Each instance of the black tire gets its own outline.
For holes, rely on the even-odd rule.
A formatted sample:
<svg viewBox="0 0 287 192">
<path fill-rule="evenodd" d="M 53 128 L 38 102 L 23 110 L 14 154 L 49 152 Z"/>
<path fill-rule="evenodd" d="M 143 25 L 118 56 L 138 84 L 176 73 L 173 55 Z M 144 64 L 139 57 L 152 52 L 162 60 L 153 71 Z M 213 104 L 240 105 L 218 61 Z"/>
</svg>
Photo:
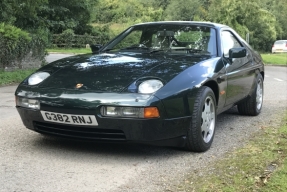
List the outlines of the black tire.
<svg viewBox="0 0 287 192">
<path fill-rule="evenodd" d="M 237 106 L 238 110 L 241 115 L 256 116 L 260 113 L 262 108 L 263 102 L 263 79 L 261 74 L 259 74 L 257 75 L 256 84 L 253 91 L 252 92 L 251 96 L 246 98 L 244 101 L 240 102 Z"/>
<path fill-rule="evenodd" d="M 210 148 L 214 138 L 216 121 L 216 102 L 214 94 L 212 90 L 208 87 L 202 86 L 196 96 L 194 106 L 192 113 L 192 118 L 190 126 L 188 130 L 187 135 L 186 149 L 190 151 L 197 152 L 202 152 L 206 151 Z"/>
</svg>

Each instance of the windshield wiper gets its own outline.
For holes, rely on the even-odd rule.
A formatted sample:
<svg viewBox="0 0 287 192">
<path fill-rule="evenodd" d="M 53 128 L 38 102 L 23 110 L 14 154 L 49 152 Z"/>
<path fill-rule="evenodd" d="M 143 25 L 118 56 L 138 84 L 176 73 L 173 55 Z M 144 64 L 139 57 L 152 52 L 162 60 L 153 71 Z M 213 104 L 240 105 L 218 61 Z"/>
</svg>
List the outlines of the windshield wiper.
<svg viewBox="0 0 287 192">
<path fill-rule="evenodd" d="M 150 54 L 154 53 L 163 52 L 168 52 L 172 50 L 170 49 L 154 49 L 149 52 Z"/>
<path fill-rule="evenodd" d="M 150 48 L 145 46 L 146 45 L 140 44 L 138 45 L 133 45 L 129 47 L 122 48 L 121 50 L 130 50 L 134 49 L 139 50 L 150 50 Z"/>
<path fill-rule="evenodd" d="M 149 48 L 145 47 L 127 47 L 120 50 L 130 50 L 134 49 L 139 50 L 149 50 Z"/>
<path fill-rule="evenodd" d="M 145 50 L 149 51 L 151 49 L 147 47 L 132 46 L 130 47 L 126 47 L 121 49 L 115 48 L 106 49 L 100 52 L 108 52 L 114 50 L 119 50 L 117 51 L 126 50 Z"/>
<path fill-rule="evenodd" d="M 100 52 L 108 52 L 113 50 L 117 50 L 113 48 L 109 48 L 111 49 L 106 49 Z"/>
<path fill-rule="evenodd" d="M 190 48 L 176 48 L 172 50 L 176 51 L 174 52 L 179 51 L 183 51 L 181 50 L 186 51 L 188 52 L 186 53 L 197 53 L 202 52 L 205 50 Z"/>
<path fill-rule="evenodd" d="M 198 53 L 203 52 L 205 51 L 200 49 L 186 48 L 173 48 L 175 49 L 170 48 L 168 49 L 156 49 L 149 52 L 150 53 L 164 52 L 168 53 L 166 52 L 176 53 L 178 51 L 186 51 L 186 53 Z"/>
</svg>

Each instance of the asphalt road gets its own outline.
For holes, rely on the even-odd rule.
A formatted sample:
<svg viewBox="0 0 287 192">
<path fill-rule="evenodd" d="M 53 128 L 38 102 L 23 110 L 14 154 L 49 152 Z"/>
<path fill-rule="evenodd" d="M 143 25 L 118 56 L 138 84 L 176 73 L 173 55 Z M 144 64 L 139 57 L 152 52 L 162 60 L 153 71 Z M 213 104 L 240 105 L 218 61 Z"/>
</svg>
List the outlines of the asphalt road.
<svg viewBox="0 0 287 192">
<path fill-rule="evenodd" d="M 68 57 L 74 55 L 72 54 L 50 54 L 46 56 L 46 60 L 48 63 L 58 60 L 62 58 Z"/>
<path fill-rule="evenodd" d="M 24 127 L 15 108 L 14 97 L 15 86 L 0 87 L 0 188 L 0 192 L 21 191 L 37 192 L 56 191 L 71 191 L 76 192 L 81 191 L 104 191 L 108 192 L 115 191 L 176 191 L 176 185 L 190 172 L 196 171 L 200 176 L 202 170 L 208 167 L 212 172 L 212 162 L 220 158 L 229 151 L 244 144 L 250 137 L 254 137 L 256 132 L 261 132 L 265 126 L 278 124 L 278 116 L 287 106 L 287 67 L 266 67 L 265 89 L 263 109 L 261 114 L 256 117 L 239 116 L 235 107 L 218 116 L 217 128 L 214 142 L 211 149 L 205 153 L 193 153 L 173 148 L 138 145 L 99 144 L 70 141 L 55 138 L 45 137 L 29 130 Z"/>
</svg>

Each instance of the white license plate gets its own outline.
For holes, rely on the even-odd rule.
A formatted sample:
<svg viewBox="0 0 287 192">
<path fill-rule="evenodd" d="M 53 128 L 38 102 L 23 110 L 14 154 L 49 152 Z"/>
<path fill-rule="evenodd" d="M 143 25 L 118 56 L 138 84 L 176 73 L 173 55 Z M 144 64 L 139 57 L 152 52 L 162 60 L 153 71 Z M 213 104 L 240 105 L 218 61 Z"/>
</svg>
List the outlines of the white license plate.
<svg viewBox="0 0 287 192">
<path fill-rule="evenodd" d="M 95 116 L 91 115 L 84 115 L 68 114 L 58 113 L 45 111 L 41 111 L 42 116 L 45 121 L 53 122 L 58 123 L 68 124 L 79 125 L 93 126 L 97 126 L 98 124 Z"/>
</svg>

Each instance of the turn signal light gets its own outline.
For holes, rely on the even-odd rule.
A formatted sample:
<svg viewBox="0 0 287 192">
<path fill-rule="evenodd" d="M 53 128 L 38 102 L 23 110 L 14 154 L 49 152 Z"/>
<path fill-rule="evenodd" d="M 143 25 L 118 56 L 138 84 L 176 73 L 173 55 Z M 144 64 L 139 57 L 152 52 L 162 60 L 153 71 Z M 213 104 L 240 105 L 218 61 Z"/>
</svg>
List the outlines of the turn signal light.
<svg viewBox="0 0 287 192">
<path fill-rule="evenodd" d="M 148 108 L 144 108 L 144 118 L 156 118 L 160 117 L 159 112 L 157 108 L 158 107 L 146 107 Z"/>
</svg>

